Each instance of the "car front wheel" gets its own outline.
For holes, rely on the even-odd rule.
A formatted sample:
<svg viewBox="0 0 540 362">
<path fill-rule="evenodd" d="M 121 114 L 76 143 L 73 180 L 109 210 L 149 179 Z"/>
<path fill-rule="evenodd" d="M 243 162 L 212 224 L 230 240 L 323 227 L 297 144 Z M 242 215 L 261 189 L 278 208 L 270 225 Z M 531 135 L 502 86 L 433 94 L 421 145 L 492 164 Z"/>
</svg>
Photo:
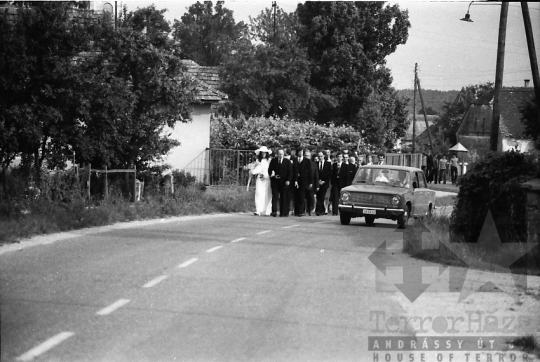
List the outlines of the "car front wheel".
<svg viewBox="0 0 540 362">
<path fill-rule="evenodd" d="M 340 220 L 342 225 L 349 225 L 351 220 L 351 213 L 347 212 L 340 212 Z"/>
<path fill-rule="evenodd" d="M 400 229 L 405 229 L 409 219 L 410 215 L 410 207 L 411 206 L 407 205 L 405 211 L 405 212 L 398 220 L 398 225 Z"/>
</svg>

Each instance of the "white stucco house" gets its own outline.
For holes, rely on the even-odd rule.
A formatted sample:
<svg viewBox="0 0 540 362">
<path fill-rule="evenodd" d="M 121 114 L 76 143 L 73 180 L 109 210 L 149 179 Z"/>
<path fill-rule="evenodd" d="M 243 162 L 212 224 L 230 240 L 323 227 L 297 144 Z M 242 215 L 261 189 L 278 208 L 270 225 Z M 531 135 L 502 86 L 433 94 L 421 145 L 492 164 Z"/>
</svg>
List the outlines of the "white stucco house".
<svg viewBox="0 0 540 362">
<path fill-rule="evenodd" d="M 205 152 L 210 146 L 210 123 L 212 111 L 212 106 L 220 101 L 227 99 L 227 95 L 217 89 L 219 84 L 218 68 L 214 67 L 210 67 L 200 66 L 192 60 L 184 60 L 183 63 L 188 68 L 188 72 L 193 78 L 197 84 L 195 100 L 193 104 L 192 121 L 186 123 L 182 122 L 177 122 L 173 129 L 166 130 L 170 133 L 170 137 L 180 142 L 180 146 L 173 149 L 165 158 L 165 163 L 170 164 L 173 169 L 184 169 L 189 168 L 189 171 L 198 178 L 198 181 L 203 181 L 205 165 Z"/>
</svg>

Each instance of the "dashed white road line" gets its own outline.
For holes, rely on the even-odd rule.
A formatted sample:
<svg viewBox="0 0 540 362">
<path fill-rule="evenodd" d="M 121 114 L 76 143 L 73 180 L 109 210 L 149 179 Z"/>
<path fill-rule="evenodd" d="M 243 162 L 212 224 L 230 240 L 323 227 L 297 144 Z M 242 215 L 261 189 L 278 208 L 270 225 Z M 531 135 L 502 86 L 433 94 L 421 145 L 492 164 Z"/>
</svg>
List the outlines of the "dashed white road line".
<svg viewBox="0 0 540 362">
<path fill-rule="evenodd" d="M 164 280 L 169 276 L 166 275 L 162 275 L 150 281 L 143 285 L 143 288 L 150 288 L 156 285 Z"/>
<path fill-rule="evenodd" d="M 298 225 L 290 225 L 289 226 L 285 226 L 283 227 L 284 229 L 296 227 L 300 226 Z"/>
<path fill-rule="evenodd" d="M 318 222 L 313 223 L 315 224 L 320 224 L 329 223 L 332 221 L 322 221 Z"/>
<path fill-rule="evenodd" d="M 210 253 L 211 253 L 222 248 L 224 246 L 217 246 L 215 247 L 214 247 L 210 249 L 209 249 L 205 252 Z"/>
<path fill-rule="evenodd" d="M 258 232 L 257 235 L 260 235 L 265 234 L 271 232 L 271 230 L 266 230 L 264 231 Z"/>
<path fill-rule="evenodd" d="M 102 309 L 95 314 L 98 315 L 102 315 L 100 316 L 107 315 L 113 312 L 124 305 L 130 302 L 130 300 L 128 299 L 119 299 L 119 300 L 110 305 L 109 306 Z"/>
<path fill-rule="evenodd" d="M 189 260 L 179 265 L 178 264 L 178 268 L 184 268 L 192 264 L 198 260 L 197 258 L 193 258 Z"/>
<path fill-rule="evenodd" d="M 245 237 L 242 237 L 231 241 L 231 243 L 235 243 L 246 239 Z"/>
<path fill-rule="evenodd" d="M 61 332 L 46 341 L 31 349 L 17 358 L 16 360 L 25 362 L 26 361 L 30 361 L 42 354 L 61 343 L 76 334 L 72 332 Z"/>
</svg>

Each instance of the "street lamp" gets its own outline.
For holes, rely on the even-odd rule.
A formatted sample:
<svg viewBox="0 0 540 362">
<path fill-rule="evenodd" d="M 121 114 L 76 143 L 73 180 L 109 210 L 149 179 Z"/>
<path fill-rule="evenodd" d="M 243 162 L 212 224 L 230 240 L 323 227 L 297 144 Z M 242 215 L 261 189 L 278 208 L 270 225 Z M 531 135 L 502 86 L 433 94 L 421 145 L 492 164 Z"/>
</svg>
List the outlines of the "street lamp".
<svg viewBox="0 0 540 362">
<path fill-rule="evenodd" d="M 468 7 L 468 9 L 466 14 L 463 19 L 462 17 L 460 20 L 463 21 L 470 22 L 474 22 L 470 19 L 470 15 L 469 13 L 470 7 L 473 3 L 475 1 L 471 1 Z"/>
<path fill-rule="evenodd" d="M 499 103 L 499 97 L 502 86 L 504 63 L 506 29 L 506 25 L 508 14 L 508 7 L 509 5 L 507 1 L 503 1 L 501 8 L 497 57 L 493 106 L 493 113 L 491 135 L 491 142 L 490 147 L 492 151 L 497 151 L 500 114 Z M 530 60 L 536 99 L 540 99 L 540 77 L 538 69 L 538 65 L 529 12 L 527 2 L 523 1 L 521 5 L 523 16 L 529 56 Z M 470 6 L 476 1 L 471 1 L 466 16 L 459 20 L 471 22 L 469 12 Z M 538 122 L 540 122 L 540 108 L 538 108 L 537 114 Z M 480 5 L 500 5 L 498 4 L 488 4 L 481 2 Z"/>
</svg>

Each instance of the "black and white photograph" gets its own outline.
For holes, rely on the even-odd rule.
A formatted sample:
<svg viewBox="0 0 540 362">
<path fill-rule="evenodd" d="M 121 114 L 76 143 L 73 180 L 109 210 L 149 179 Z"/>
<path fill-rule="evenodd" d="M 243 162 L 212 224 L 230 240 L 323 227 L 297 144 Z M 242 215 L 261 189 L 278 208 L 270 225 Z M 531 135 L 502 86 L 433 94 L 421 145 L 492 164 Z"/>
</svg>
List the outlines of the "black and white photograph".
<svg viewBox="0 0 540 362">
<path fill-rule="evenodd" d="M 540 47 L 540 2 L 428 1 L 110 0 L 104 1 L 0 1 L 0 361 L 5 362 L 326 362 L 540 362 L 540 80 L 538 58 Z"/>
</svg>

